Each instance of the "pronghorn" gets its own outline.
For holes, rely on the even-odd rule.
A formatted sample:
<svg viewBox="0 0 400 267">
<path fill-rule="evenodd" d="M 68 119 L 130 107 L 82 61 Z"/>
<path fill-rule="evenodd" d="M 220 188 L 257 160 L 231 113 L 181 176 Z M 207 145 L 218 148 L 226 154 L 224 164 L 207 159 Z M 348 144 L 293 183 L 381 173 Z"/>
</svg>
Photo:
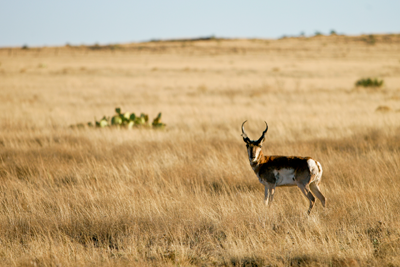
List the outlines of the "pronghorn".
<svg viewBox="0 0 400 267">
<path fill-rule="evenodd" d="M 285 186 L 298 186 L 303 194 L 308 198 L 310 203 L 308 213 L 310 213 L 315 203 L 314 195 L 319 199 L 325 208 L 326 199 L 321 192 L 319 186 L 322 174 L 322 168 L 319 162 L 309 157 L 299 157 L 293 156 L 289 157 L 285 156 L 264 156 L 262 149 L 262 144 L 265 139 L 265 135 L 268 129 L 268 125 L 265 121 L 266 128 L 258 140 L 250 140 L 244 130 L 244 125 L 246 121 L 244 121 L 242 125 L 242 135 L 243 139 L 246 144 L 250 165 L 262 184 L 265 186 L 265 196 L 264 201 L 267 206 L 269 202 L 272 202 L 276 187 Z"/>
</svg>

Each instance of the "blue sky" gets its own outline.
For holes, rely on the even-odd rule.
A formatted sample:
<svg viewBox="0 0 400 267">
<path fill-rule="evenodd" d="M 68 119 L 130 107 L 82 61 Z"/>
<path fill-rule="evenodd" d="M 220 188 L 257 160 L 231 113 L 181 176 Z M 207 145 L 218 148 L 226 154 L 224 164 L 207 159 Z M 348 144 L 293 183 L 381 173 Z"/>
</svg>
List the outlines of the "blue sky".
<svg viewBox="0 0 400 267">
<path fill-rule="evenodd" d="M 117 0 L 111 1 L 95 0 L 0 0 L 0 47 L 11 46 L 39 46 L 64 45 L 68 43 L 73 45 L 88 44 L 106 44 L 144 41 L 153 39 L 189 38 L 206 36 L 252 38 L 276 38 L 286 35 L 299 35 L 302 31 L 307 35 L 312 35 L 316 32 L 329 33 L 332 29 L 339 33 L 351 35 L 366 33 L 400 33 L 400 0 L 335 0 L 277 0 L 273 1 L 249 0 L 245 1 L 227 0 L 204 0 L 200 1 L 182 0 L 147 0 L 139 1 Z"/>
</svg>

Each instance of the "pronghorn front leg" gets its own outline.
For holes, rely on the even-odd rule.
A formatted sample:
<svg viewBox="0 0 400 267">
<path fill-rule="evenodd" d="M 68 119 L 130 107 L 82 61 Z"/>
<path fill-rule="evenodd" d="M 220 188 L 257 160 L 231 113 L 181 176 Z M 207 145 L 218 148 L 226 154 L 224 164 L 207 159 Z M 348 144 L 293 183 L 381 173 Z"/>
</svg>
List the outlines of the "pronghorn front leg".
<svg viewBox="0 0 400 267">
<path fill-rule="evenodd" d="M 264 201 L 266 206 L 268 206 L 269 201 L 269 197 L 268 193 L 269 189 L 268 186 L 265 186 L 265 196 Z"/>
<path fill-rule="evenodd" d="M 275 186 L 276 188 L 275 184 L 268 183 L 265 187 L 265 196 L 264 201 L 267 206 L 269 206 L 267 205 L 273 201 L 273 199 L 275 191 Z"/>
<path fill-rule="evenodd" d="M 275 191 L 275 189 L 276 185 L 274 184 L 268 183 L 269 187 L 269 194 L 270 202 L 272 203 Z"/>
</svg>

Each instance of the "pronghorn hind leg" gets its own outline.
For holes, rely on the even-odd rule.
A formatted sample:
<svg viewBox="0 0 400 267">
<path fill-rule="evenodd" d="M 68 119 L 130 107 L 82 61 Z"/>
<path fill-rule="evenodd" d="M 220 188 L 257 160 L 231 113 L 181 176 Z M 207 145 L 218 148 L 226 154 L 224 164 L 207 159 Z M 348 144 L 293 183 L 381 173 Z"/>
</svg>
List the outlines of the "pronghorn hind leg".
<svg viewBox="0 0 400 267">
<path fill-rule="evenodd" d="M 325 196 L 321 193 L 320 189 L 317 183 L 315 181 L 311 183 L 310 184 L 310 189 L 315 196 L 320 200 L 323 206 L 324 208 L 325 206 L 326 200 Z"/>
<path fill-rule="evenodd" d="M 301 191 L 309 200 L 310 205 L 309 206 L 308 214 L 310 214 L 311 211 L 315 203 L 315 198 L 308 188 L 302 184 L 299 183 L 297 184 Z"/>
</svg>

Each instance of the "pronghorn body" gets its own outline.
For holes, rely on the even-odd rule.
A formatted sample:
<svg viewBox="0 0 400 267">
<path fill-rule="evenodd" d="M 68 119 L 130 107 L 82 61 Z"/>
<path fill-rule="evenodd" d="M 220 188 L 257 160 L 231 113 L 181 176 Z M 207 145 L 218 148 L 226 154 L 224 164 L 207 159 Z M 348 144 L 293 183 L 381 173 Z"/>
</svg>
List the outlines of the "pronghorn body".
<svg viewBox="0 0 400 267">
<path fill-rule="evenodd" d="M 266 156 L 265 157 L 261 149 L 262 143 L 265 139 L 265 134 L 268 129 L 268 124 L 259 140 L 254 141 L 248 138 L 244 131 L 244 122 L 242 125 L 242 135 L 247 148 L 250 164 L 252 168 L 259 180 L 265 187 L 265 204 L 272 202 L 276 187 L 285 186 L 298 186 L 304 195 L 309 199 L 310 203 L 308 212 L 309 214 L 315 203 L 314 195 L 321 201 L 324 208 L 326 199 L 320 191 L 319 186 L 322 174 L 322 167 L 319 162 L 309 157 Z"/>
</svg>

